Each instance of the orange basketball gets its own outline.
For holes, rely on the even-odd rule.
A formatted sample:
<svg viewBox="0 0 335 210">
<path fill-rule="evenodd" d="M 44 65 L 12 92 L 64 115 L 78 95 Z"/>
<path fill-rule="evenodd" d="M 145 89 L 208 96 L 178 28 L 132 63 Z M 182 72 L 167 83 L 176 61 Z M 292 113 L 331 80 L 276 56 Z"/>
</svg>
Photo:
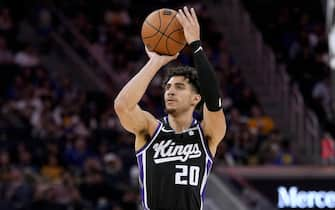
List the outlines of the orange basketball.
<svg viewBox="0 0 335 210">
<path fill-rule="evenodd" d="M 163 8 L 163 9 L 156 10 L 149 14 L 143 23 L 142 27 L 141 36 L 144 43 L 150 51 L 153 51 L 163 55 L 174 55 L 182 50 L 186 46 L 186 41 L 184 35 L 183 28 L 179 22 L 176 17 L 177 12 L 175 10 Z"/>
</svg>

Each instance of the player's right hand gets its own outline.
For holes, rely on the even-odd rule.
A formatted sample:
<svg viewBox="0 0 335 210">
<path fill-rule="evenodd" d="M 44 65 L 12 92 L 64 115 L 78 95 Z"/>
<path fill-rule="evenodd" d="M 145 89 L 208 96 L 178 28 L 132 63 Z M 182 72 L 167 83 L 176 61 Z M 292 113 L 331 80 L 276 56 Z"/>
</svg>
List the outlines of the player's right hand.
<svg viewBox="0 0 335 210">
<path fill-rule="evenodd" d="M 194 41 L 200 40 L 200 28 L 196 14 L 194 8 L 192 8 L 189 10 L 186 6 L 182 9 L 179 9 L 176 17 L 180 23 L 183 27 L 185 38 L 188 44 L 192 43 Z"/>
<path fill-rule="evenodd" d="M 162 66 L 172 61 L 173 60 L 174 60 L 178 57 L 179 53 L 176 54 L 171 56 L 165 55 L 160 55 L 155 52 L 151 51 L 146 47 L 145 48 L 146 52 L 149 58 L 154 61 L 159 63 Z"/>
</svg>

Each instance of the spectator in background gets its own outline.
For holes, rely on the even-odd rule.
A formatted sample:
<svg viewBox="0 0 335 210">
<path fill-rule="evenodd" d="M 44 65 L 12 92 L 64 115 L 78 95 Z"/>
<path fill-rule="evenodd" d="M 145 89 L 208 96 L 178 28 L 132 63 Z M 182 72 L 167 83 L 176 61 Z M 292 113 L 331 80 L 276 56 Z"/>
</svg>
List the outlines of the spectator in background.
<svg viewBox="0 0 335 210">
<path fill-rule="evenodd" d="M 335 142 L 334 140 L 329 133 L 325 132 L 321 140 L 321 154 L 322 160 L 324 165 L 331 165 L 335 164 Z"/>
<path fill-rule="evenodd" d="M 241 89 L 241 94 L 238 98 L 236 102 L 236 106 L 240 111 L 243 115 L 249 115 L 253 113 L 249 113 L 255 105 L 259 104 L 258 100 L 256 96 L 250 87 L 246 86 L 248 87 L 243 87 L 242 91 Z"/>
<path fill-rule="evenodd" d="M 272 119 L 262 111 L 261 107 L 257 105 L 254 105 L 251 110 L 251 116 L 248 121 L 248 127 L 251 133 L 258 135 L 258 134 L 264 136 L 268 135 L 272 131 L 274 127 L 274 123 Z"/>
<path fill-rule="evenodd" d="M 5 196 L 4 200 L 6 200 L 10 202 L 16 210 L 17 209 L 24 208 L 24 207 L 29 206 L 32 201 L 32 196 L 33 190 L 31 185 L 26 182 L 24 173 L 19 169 L 14 167 L 12 167 L 10 171 L 10 178 L 8 183 L 7 183 Z"/>
<path fill-rule="evenodd" d="M 0 151 L 0 183 L 8 181 L 9 177 L 9 175 L 11 164 L 11 160 L 8 151 L 4 150 L 2 151 Z"/>
<path fill-rule="evenodd" d="M 38 24 L 38 28 L 39 32 L 42 36 L 44 35 L 48 35 L 52 28 L 52 17 L 51 13 L 48 9 L 44 8 L 43 8 L 39 11 Z"/>
<path fill-rule="evenodd" d="M 230 142 L 228 153 L 229 152 L 234 160 L 234 165 L 242 165 L 240 164 L 247 165 L 253 163 L 251 164 L 256 164 L 257 161 L 253 155 L 255 148 L 257 145 L 257 139 L 256 135 L 252 135 L 249 131 L 247 127 L 242 125 L 239 132 L 233 134 L 232 139 L 228 139 L 232 142 Z"/>
<path fill-rule="evenodd" d="M 34 167 L 32 158 L 33 158 L 30 150 L 22 143 L 20 143 L 17 147 L 17 156 L 18 162 L 17 166 L 25 172 L 30 172 L 35 173 L 37 172 L 37 168 L 36 166 Z"/>
<path fill-rule="evenodd" d="M 327 121 L 333 119 L 333 116 L 332 103 L 330 91 L 331 91 L 331 80 L 330 76 L 326 76 L 314 86 L 312 93 L 313 102 L 316 112 L 322 120 L 323 121 Z"/>
<path fill-rule="evenodd" d="M 6 39 L 2 36 L 0 36 L 0 64 L 9 64 L 13 63 L 13 55 L 12 53 L 8 48 Z"/>
<path fill-rule="evenodd" d="M 73 143 L 68 144 L 64 153 L 65 157 L 64 157 L 66 162 L 71 166 L 75 168 L 79 169 L 84 166 L 84 162 L 90 157 L 93 155 L 88 146 L 87 145 L 87 139 L 86 139 L 82 137 L 77 137 L 74 141 Z"/>
<path fill-rule="evenodd" d="M 104 156 L 104 158 L 105 172 L 107 181 L 109 184 L 113 184 L 116 188 L 120 189 L 124 186 L 121 185 L 124 185 L 123 181 L 125 176 L 126 176 L 123 172 L 122 168 L 123 166 L 122 160 L 116 154 L 112 153 L 109 153 Z"/>
<path fill-rule="evenodd" d="M 228 125 L 230 129 L 229 128 L 229 133 L 236 134 L 234 133 L 239 133 L 241 130 L 242 124 L 247 122 L 247 118 L 246 117 L 242 117 L 239 110 L 236 108 L 232 108 L 229 114 L 228 115 L 227 119 Z"/>
<path fill-rule="evenodd" d="M 120 194 L 115 192 L 115 186 L 108 184 L 104 175 L 103 166 L 100 161 L 96 158 L 89 158 L 85 160 L 83 175 L 83 180 L 80 185 L 80 191 L 83 198 L 91 202 L 93 205 L 101 208 L 103 206 L 109 206 L 112 204 L 111 201 L 116 201 L 120 200 L 119 196 L 121 196 Z"/>
<path fill-rule="evenodd" d="M 0 8 L 0 32 L 4 34 L 6 38 L 11 40 L 15 38 L 10 36 L 15 35 L 13 34 L 14 24 L 11 13 L 10 9 L 5 7 L 6 8 Z"/>
<path fill-rule="evenodd" d="M 15 63 L 22 67 L 37 67 L 40 63 L 40 59 L 37 53 L 36 49 L 34 49 L 31 45 L 27 44 L 24 48 L 24 49 L 20 51 L 16 54 L 14 59 Z"/>
<path fill-rule="evenodd" d="M 290 143 L 289 139 L 284 139 L 280 132 L 277 130 L 273 130 L 265 140 L 261 142 L 259 154 L 260 163 L 262 164 L 271 165 L 292 165 L 296 163 L 295 157 L 294 156 L 291 150 Z"/>
<path fill-rule="evenodd" d="M 62 166 L 60 166 L 59 161 L 57 157 L 58 156 L 52 155 L 54 154 L 49 154 L 47 163 L 46 164 L 42 166 L 41 173 L 41 175 L 51 180 L 60 180 L 61 177 L 64 172 L 64 170 Z"/>
<path fill-rule="evenodd" d="M 82 199 L 78 190 L 75 184 L 74 177 L 70 174 L 66 172 L 59 181 L 53 182 L 49 182 L 42 179 L 37 178 L 36 183 L 35 190 L 33 196 L 33 201 L 29 209 L 48 210 L 54 210 L 69 209 L 80 210 L 91 207 Z"/>
</svg>

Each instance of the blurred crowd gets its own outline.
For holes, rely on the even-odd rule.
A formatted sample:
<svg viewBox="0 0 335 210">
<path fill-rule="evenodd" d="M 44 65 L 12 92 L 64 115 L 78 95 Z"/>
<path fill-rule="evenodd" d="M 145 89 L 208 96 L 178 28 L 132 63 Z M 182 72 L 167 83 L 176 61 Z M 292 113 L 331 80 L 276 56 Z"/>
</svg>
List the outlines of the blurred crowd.
<svg viewBox="0 0 335 210">
<path fill-rule="evenodd" d="M 140 39 L 139 33 L 144 19 L 154 9 L 167 7 L 172 8 L 179 8 L 185 5 L 192 6 L 196 9 L 201 26 L 201 36 L 207 54 L 217 73 L 221 86 L 221 91 L 224 98 L 224 110 L 227 116 L 229 129 L 225 140 L 220 147 L 217 157 L 229 165 L 266 164 L 293 164 L 295 159 L 290 150 L 290 142 L 277 129 L 272 119 L 264 113 L 256 95 L 251 88 L 245 82 L 240 70 L 229 51 L 229 45 L 216 27 L 205 6 L 197 1 L 184 1 L 172 2 L 157 1 L 146 4 L 135 1 L 120 2 L 116 1 L 103 4 L 100 12 L 93 12 L 88 9 L 92 6 L 88 3 L 81 5 L 81 9 L 76 13 L 71 12 L 73 7 L 70 3 L 61 5 L 62 11 L 77 30 L 84 35 L 96 52 L 108 62 L 112 68 L 119 76 L 121 87 L 132 76 L 136 73 L 147 58 L 144 53 L 143 44 Z M 160 87 L 165 74 L 161 72 L 153 81 L 141 103 L 142 108 L 152 111 L 158 118 L 164 114 L 164 108 L 162 104 L 162 93 Z M 177 64 L 182 65 L 193 65 L 192 57 L 189 49 L 185 48 L 179 57 Z M 82 48 L 74 46 L 80 52 Z M 121 88 L 116 85 L 116 90 Z"/>
<path fill-rule="evenodd" d="M 139 202 L 138 185 L 138 172 L 134 152 L 134 137 L 122 129 L 113 111 L 113 97 L 120 89 L 139 69 L 147 59 L 140 38 L 141 23 L 149 12 L 157 8 L 168 7 L 165 1 L 150 1 L 150 7 L 137 1 L 101 1 L 101 7 L 92 7 L 89 1 L 72 2 L 66 1 L 56 7 L 63 12 L 72 24 L 74 29 L 79 31 L 105 60 L 117 74 L 119 83 L 112 85 L 110 94 L 97 91 L 84 91 L 84 88 L 61 76 L 54 78 L 49 70 L 42 65 L 41 58 L 45 50 L 28 42 L 22 43 L 16 35 L 24 16 L 17 18 L 14 8 L 1 6 L 0 11 L 0 67 L 1 71 L 0 124 L 0 209 L 6 210 L 19 209 L 31 210 L 36 209 L 64 209 L 127 210 L 136 209 Z M 290 141 L 282 135 L 271 118 L 264 112 L 260 103 L 252 88 L 247 85 L 240 70 L 229 51 L 229 44 L 216 29 L 204 5 L 193 0 L 189 5 L 196 8 L 202 28 L 202 41 L 207 54 L 217 73 L 223 98 L 228 129 L 225 139 L 218 148 L 216 162 L 228 165 L 289 165 L 296 164 L 296 159 L 291 150 Z M 161 85 L 164 75 L 164 69 L 155 77 L 141 103 L 143 108 L 152 112 L 155 116 L 160 117 L 164 114 Z M 65 36 L 57 22 L 50 9 L 36 6 L 34 16 L 40 24 L 32 25 L 39 35 L 45 37 L 53 30 Z M 91 60 L 90 55 L 81 46 L 82 40 L 71 41 L 64 38 L 86 60 Z M 183 65 L 192 65 L 192 55 L 186 47 L 176 63 Z M 167 4 L 178 7 L 185 2 L 174 1 Z M 201 112 L 197 116 L 201 118 Z"/>
<path fill-rule="evenodd" d="M 331 72 L 329 67 L 328 42 L 328 35 L 326 31 L 324 9 L 321 1 L 305 1 L 301 0 L 295 1 L 284 0 L 268 1 L 270 2 L 258 0 L 254 2 L 243 0 L 244 4 L 250 13 L 253 20 L 261 31 L 266 42 L 272 46 L 276 54 L 278 60 L 286 64 L 288 72 L 292 81 L 298 84 L 304 97 L 305 103 L 315 111 L 323 128 L 335 136 L 335 102 L 331 94 Z"/>
</svg>

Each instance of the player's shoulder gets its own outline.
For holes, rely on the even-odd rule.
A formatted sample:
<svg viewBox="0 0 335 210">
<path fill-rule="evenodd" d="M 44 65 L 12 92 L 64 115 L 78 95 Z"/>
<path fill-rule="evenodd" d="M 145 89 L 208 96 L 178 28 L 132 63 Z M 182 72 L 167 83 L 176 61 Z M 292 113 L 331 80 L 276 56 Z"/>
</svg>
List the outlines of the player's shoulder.
<svg viewBox="0 0 335 210">
<path fill-rule="evenodd" d="M 147 136 L 147 135 L 151 136 L 155 131 L 158 126 L 159 126 L 160 122 L 161 121 L 154 116 L 154 115 L 147 111 L 143 111 L 144 115 L 146 119 L 147 125 L 145 129 L 138 132 L 138 135 L 143 136 L 141 135 Z M 136 120 L 135 118 L 134 120 Z"/>
</svg>

